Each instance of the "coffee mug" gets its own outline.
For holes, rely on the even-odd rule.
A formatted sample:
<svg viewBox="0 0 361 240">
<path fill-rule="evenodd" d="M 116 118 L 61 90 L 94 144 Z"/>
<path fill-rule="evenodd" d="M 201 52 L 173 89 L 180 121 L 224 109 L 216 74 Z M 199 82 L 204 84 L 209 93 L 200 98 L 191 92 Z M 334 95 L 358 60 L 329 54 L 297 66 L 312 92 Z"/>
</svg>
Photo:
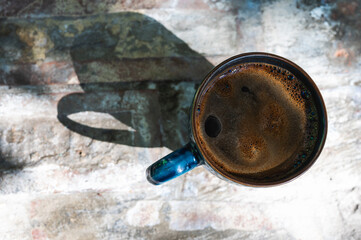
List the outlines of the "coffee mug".
<svg viewBox="0 0 361 240">
<path fill-rule="evenodd" d="M 203 80 L 195 95 L 191 109 L 190 126 L 190 140 L 188 144 L 164 157 L 147 168 L 146 172 L 147 178 L 150 183 L 158 185 L 181 175 L 201 165 L 220 178 L 230 182 L 250 186 L 266 186 L 277 185 L 292 180 L 310 168 L 319 156 L 325 143 L 327 131 L 327 118 L 325 105 L 317 86 L 306 72 L 294 63 L 284 58 L 273 54 L 257 52 L 252 52 L 231 57 L 214 68 Z"/>
</svg>

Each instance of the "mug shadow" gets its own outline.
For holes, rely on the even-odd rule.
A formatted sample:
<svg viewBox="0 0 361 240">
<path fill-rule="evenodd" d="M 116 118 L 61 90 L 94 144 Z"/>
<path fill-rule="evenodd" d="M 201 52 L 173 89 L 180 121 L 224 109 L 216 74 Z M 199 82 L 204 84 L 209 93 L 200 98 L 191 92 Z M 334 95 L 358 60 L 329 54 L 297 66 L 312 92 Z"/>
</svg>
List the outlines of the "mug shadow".
<svg viewBox="0 0 361 240">
<path fill-rule="evenodd" d="M 138 13 L 124 12 L 125 13 L 108 14 L 105 21 L 101 22 L 90 19 L 79 19 L 89 22 L 84 30 L 75 36 L 70 51 L 72 62 L 83 92 L 66 95 L 59 101 L 57 106 L 58 114 L 57 118 L 69 130 L 96 140 L 138 147 L 166 147 L 174 151 L 189 141 L 189 112 L 195 91 L 202 79 L 213 67 L 203 56 L 191 49 L 188 45 L 173 34 L 157 21 L 147 16 Z M 106 121 L 99 123 L 100 119 L 95 119 L 97 127 L 75 120 L 70 115 L 90 112 L 105 113 L 124 125 L 121 129 L 115 128 L 114 124 L 106 127 Z M 87 118 L 91 122 L 91 118 L 86 115 L 82 118 Z"/>
</svg>

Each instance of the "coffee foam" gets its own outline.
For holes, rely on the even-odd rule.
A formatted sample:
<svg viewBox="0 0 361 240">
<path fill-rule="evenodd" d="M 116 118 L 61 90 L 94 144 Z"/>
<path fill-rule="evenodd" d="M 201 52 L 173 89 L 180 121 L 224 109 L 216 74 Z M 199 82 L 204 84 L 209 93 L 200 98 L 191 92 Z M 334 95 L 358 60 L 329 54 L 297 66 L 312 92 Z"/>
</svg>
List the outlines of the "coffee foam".
<svg viewBox="0 0 361 240">
<path fill-rule="evenodd" d="M 316 112 L 314 105 L 310 104 L 310 93 L 301 81 L 288 71 L 279 67 L 269 64 L 248 63 L 226 69 L 203 87 L 204 91 L 196 100 L 197 108 L 195 122 L 196 139 L 202 153 L 208 162 L 220 171 L 241 175 L 257 174 L 261 172 L 267 172 L 288 161 L 288 167 L 296 168 L 309 152 L 314 142 L 310 142 L 310 131 L 305 128 L 309 126 L 309 118 L 310 112 Z M 211 115 L 217 117 L 222 125 L 221 133 L 215 138 L 210 138 L 204 131 L 204 120 Z M 312 129 L 318 128 L 314 122 Z M 308 145 L 309 151 L 304 151 Z"/>
</svg>

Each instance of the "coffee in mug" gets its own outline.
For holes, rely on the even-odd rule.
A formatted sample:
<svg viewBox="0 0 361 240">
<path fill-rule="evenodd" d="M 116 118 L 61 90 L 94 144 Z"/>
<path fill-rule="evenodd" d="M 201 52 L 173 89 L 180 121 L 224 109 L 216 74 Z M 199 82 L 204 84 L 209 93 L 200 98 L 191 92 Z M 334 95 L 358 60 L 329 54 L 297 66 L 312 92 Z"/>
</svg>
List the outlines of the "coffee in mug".
<svg viewBox="0 0 361 240">
<path fill-rule="evenodd" d="M 223 179 L 237 183 L 254 186 L 262 186 L 273 185 L 287 181 L 299 175 L 310 167 L 319 155 L 325 142 L 327 127 L 326 109 L 319 91 L 313 81 L 300 67 L 288 60 L 275 55 L 264 53 L 247 53 L 230 58 L 213 69 L 206 77 L 199 88 L 195 96 L 191 112 L 191 139 L 189 144 L 165 157 L 149 167 L 147 171 L 148 180 L 154 184 L 158 184 L 184 173 L 196 166 L 204 164 L 209 170 Z"/>
</svg>

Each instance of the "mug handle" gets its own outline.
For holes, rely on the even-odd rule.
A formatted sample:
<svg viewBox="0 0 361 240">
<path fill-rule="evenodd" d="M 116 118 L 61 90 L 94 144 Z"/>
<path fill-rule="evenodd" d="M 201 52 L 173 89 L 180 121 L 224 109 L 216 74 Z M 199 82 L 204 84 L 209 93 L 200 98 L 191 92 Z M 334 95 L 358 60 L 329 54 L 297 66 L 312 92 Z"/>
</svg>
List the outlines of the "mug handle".
<svg viewBox="0 0 361 240">
<path fill-rule="evenodd" d="M 149 182 L 155 185 L 158 185 L 177 177 L 183 174 L 204 163 L 204 161 L 199 152 L 195 144 L 191 141 L 186 145 L 162 158 L 148 167 L 146 171 L 147 179 Z"/>
</svg>

